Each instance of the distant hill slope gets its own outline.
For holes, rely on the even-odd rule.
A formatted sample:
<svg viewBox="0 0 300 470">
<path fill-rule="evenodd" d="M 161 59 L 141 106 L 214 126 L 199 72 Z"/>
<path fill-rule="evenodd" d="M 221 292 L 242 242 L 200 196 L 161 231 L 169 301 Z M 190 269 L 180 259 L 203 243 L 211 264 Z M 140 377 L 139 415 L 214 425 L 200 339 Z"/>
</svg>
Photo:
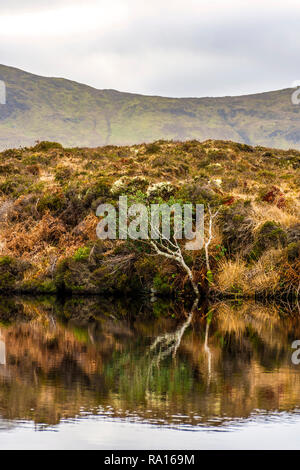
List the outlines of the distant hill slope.
<svg viewBox="0 0 300 470">
<path fill-rule="evenodd" d="M 88 86 L 64 79 L 40 77 L 11 67 L 0 65 L 0 80 L 5 81 L 7 89 L 7 105 L 0 104 L 0 149 L 30 145 L 37 140 L 59 141 L 65 146 L 86 146 L 90 147 L 108 144 L 126 145 L 163 139 L 183 140 L 192 139 L 204 140 L 211 138 L 237 141 L 253 145 L 261 145 L 280 148 L 300 148 L 300 106 L 291 105 L 291 89 L 237 97 L 211 98 L 167 98 L 124 93 L 112 90 L 98 90 Z"/>
</svg>

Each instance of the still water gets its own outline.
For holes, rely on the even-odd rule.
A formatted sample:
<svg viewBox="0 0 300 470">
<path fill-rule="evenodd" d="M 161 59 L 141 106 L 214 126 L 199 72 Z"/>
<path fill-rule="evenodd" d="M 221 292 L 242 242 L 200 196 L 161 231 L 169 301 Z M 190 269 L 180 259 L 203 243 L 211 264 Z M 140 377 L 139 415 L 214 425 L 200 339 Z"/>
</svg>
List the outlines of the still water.
<svg viewBox="0 0 300 470">
<path fill-rule="evenodd" d="M 293 365 L 291 343 L 300 337 L 300 318 L 298 309 L 287 310 L 275 305 L 221 303 L 190 312 L 162 304 L 150 306 L 81 298 L 58 303 L 54 299 L 2 298 L 0 302 L 0 449 L 43 448 L 73 449 L 219 449 L 300 448 L 300 365 Z"/>
</svg>

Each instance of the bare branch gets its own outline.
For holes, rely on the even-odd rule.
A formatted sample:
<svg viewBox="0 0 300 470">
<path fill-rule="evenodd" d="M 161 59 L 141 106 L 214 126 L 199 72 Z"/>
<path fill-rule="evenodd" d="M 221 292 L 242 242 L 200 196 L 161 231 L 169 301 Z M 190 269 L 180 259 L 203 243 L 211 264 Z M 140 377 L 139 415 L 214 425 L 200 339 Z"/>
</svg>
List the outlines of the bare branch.
<svg viewBox="0 0 300 470">
<path fill-rule="evenodd" d="M 220 209 L 219 209 L 214 213 L 212 213 L 210 205 L 208 203 L 209 218 L 208 235 L 208 239 L 205 241 L 204 246 L 205 251 L 206 265 L 207 271 L 211 271 L 211 269 L 209 259 L 209 247 L 213 239 L 213 231 L 212 233 L 214 219 L 216 218 L 220 211 Z"/>
</svg>

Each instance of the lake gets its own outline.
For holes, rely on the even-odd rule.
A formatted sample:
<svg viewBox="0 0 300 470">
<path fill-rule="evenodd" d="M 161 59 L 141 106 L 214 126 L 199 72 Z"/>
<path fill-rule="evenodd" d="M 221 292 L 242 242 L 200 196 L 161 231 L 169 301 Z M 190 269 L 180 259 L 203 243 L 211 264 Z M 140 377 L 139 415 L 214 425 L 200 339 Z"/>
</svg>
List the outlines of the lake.
<svg viewBox="0 0 300 470">
<path fill-rule="evenodd" d="M 0 298 L 0 449 L 51 449 L 277 449 L 300 449 L 300 366 L 292 363 L 292 342 L 300 338 L 300 316 L 297 308 L 261 304 L 253 302 L 222 302 L 195 310 L 180 308 L 162 301 L 148 306 L 138 302 L 93 298 L 75 298 L 58 301 L 53 298 L 4 298 Z"/>
</svg>

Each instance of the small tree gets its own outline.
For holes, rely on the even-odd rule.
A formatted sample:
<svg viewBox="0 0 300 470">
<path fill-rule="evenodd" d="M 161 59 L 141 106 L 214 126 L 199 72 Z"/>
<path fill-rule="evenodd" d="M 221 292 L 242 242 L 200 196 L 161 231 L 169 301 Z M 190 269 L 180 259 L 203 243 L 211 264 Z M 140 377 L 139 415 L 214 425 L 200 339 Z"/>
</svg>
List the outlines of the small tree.
<svg viewBox="0 0 300 470">
<path fill-rule="evenodd" d="M 157 256 L 161 256 L 176 262 L 186 273 L 191 283 L 194 292 L 197 300 L 200 296 L 199 288 L 192 270 L 185 261 L 182 247 L 177 241 L 182 239 L 183 229 L 186 238 L 191 241 L 184 246 L 188 250 L 200 250 L 204 247 L 208 280 L 212 283 L 212 277 L 209 259 L 209 247 L 213 239 L 213 222 L 219 211 L 213 212 L 208 204 L 209 219 L 205 235 L 205 225 L 203 215 L 203 205 L 197 205 L 195 217 L 191 204 L 184 204 L 184 221 L 182 214 L 182 204 L 171 199 L 166 203 L 153 204 L 149 205 L 149 199 L 142 192 L 138 192 L 131 200 L 128 208 L 127 196 L 119 198 L 119 223 L 117 229 L 116 209 L 109 204 L 99 206 L 96 215 L 101 216 L 108 211 L 108 216 L 97 225 L 97 233 L 100 239 L 103 235 L 107 238 L 116 238 L 118 233 L 121 239 L 126 240 L 128 236 L 132 239 L 148 244 Z M 105 231 L 106 224 L 110 230 Z M 149 238 L 149 227 L 151 234 Z"/>
<path fill-rule="evenodd" d="M 197 299 L 198 299 L 200 295 L 198 286 L 194 278 L 192 271 L 187 264 L 184 259 L 181 248 L 177 241 L 176 237 L 172 237 L 172 240 L 170 239 L 151 240 L 150 243 L 151 247 L 153 248 L 157 255 L 170 259 L 176 262 L 187 274 L 192 286 Z"/>
<path fill-rule="evenodd" d="M 175 261 L 187 274 L 193 288 L 196 298 L 200 298 L 199 288 L 196 282 L 192 271 L 189 266 L 185 262 L 181 246 L 180 246 L 176 237 L 176 232 L 168 239 L 163 236 L 161 230 L 157 231 L 154 227 L 150 227 L 155 231 L 158 236 L 158 240 L 150 240 L 150 244 L 156 253 L 158 255 Z M 213 213 L 209 204 L 208 207 L 208 214 L 209 216 L 204 238 L 204 248 L 206 263 L 206 267 L 208 279 L 212 282 L 212 277 L 209 256 L 209 247 L 214 238 L 213 233 L 213 223 L 219 213 L 220 209 Z"/>
</svg>

